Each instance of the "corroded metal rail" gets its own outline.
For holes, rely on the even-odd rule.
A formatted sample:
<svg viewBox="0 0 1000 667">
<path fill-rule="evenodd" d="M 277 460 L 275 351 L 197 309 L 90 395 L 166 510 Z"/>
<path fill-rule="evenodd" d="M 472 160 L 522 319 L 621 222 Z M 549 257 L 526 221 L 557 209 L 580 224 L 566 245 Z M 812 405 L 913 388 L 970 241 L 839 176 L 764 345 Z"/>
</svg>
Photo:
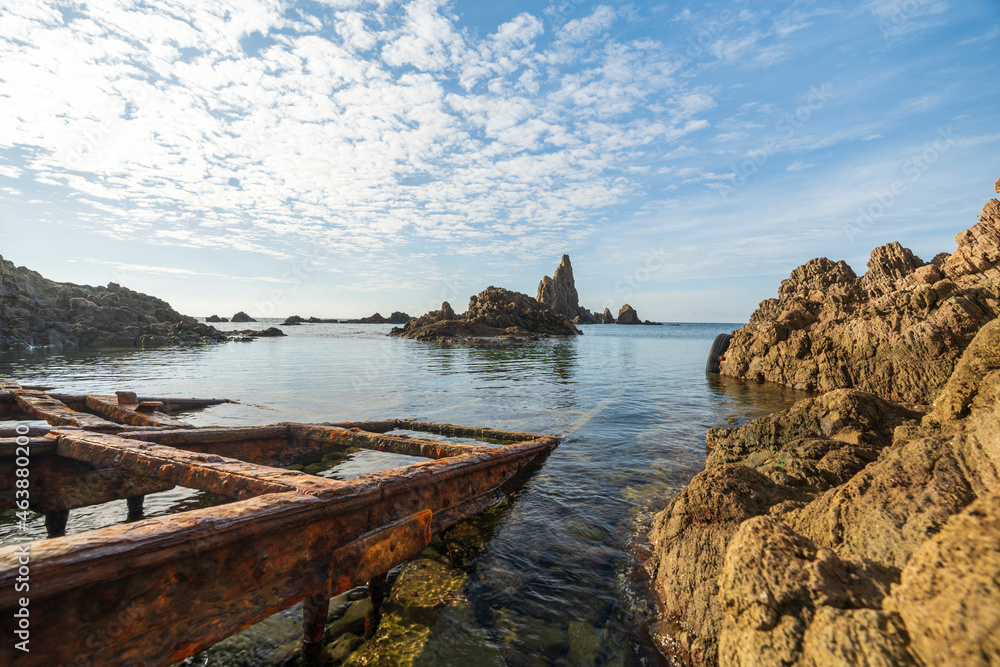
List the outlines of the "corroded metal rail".
<svg viewBox="0 0 1000 667">
<path fill-rule="evenodd" d="M 164 665 L 180 661 L 281 610 L 303 601 L 303 656 L 308 659 L 319 655 L 330 597 L 379 577 L 427 547 L 433 534 L 499 502 L 522 478 L 528 467 L 558 444 L 558 437 L 401 420 L 358 423 L 282 424 L 258 427 L 195 428 L 161 411 L 174 399 L 148 400 L 127 392 L 111 396 L 73 396 L 69 405 L 55 395 L 0 379 L 0 405 L 6 400 L 7 412 L 49 422 L 25 435 L 30 449 L 29 508 L 45 514 L 50 539 L 30 541 L 30 593 L 16 591 L 24 546 L 0 548 L 0 613 L 5 639 L 0 645 L 0 664 Z M 333 480 L 281 467 L 359 448 L 396 453 L 429 460 L 344 481 Z M 141 520 L 144 496 L 178 486 L 210 492 L 229 500 L 222 505 Z M 127 498 L 130 522 L 63 537 L 70 510 Z M 18 507 L 16 461 L 19 455 L 15 432 L 0 427 L 0 509 Z M 29 596 L 31 653 L 14 649 L 15 614 Z M 395 432 L 425 432 L 480 441 L 478 445 L 412 437 Z M 190 401 L 172 405 L 186 409 L 199 405 Z"/>
</svg>

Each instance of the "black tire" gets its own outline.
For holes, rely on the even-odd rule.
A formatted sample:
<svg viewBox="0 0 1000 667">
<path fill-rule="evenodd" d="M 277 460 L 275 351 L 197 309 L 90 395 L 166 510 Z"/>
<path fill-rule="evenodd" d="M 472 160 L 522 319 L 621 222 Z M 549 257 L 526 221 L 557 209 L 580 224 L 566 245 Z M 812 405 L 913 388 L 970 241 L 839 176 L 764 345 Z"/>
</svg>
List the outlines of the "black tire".
<svg viewBox="0 0 1000 667">
<path fill-rule="evenodd" d="M 723 333 L 717 336 L 713 342 L 706 366 L 706 373 L 714 373 L 716 374 L 720 372 L 720 359 L 729 348 L 733 336 L 731 334 Z"/>
</svg>

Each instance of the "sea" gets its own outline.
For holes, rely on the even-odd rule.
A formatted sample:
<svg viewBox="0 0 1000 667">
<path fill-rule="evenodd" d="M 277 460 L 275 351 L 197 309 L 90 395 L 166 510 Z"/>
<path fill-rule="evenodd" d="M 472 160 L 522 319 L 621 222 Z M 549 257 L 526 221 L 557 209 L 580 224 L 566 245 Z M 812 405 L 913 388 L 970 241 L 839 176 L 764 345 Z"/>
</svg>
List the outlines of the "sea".
<svg viewBox="0 0 1000 667">
<path fill-rule="evenodd" d="M 704 373 L 707 356 L 715 336 L 741 327 L 740 323 L 683 323 L 673 326 L 582 325 L 583 336 L 500 346 L 445 345 L 388 337 L 391 326 L 336 323 L 284 327 L 287 337 L 189 347 L 72 350 L 8 354 L 0 359 L 0 376 L 72 393 L 134 391 L 141 395 L 227 398 L 235 401 L 182 415 L 194 425 L 262 425 L 288 421 L 315 422 L 402 418 L 563 436 L 561 444 L 542 462 L 513 497 L 477 528 L 484 539 L 463 567 L 467 576 L 461 592 L 476 612 L 467 616 L 468 631 L 502 647 L 503 664 L 570 665 L 581 660 L 573 635 L 585 627 L 597 637 L 585 659 L 592 665 L 669 665 L 656 648 L 657 613 L 644 568 L 649 523 L 704 465 L 707 428 L 733 427 L 787 407 L 806 394 L 774 385 L 749 383 Z M 268 637 L 266 626 L 248 634 L 237 660 L 225 651 L 208 650 L 185 665 L 268 665 L 281 638 Z M 398 455 L 360 451 L 322 474 L 331 477 L 351 477 L 414 462 Z M 146 517 L 178 512 L 218 502 L 197 491 L 178 488 L 146 498 Z M 72 510 L 66 532 L 72 534 L 125 521 L 125 502 Z M 495 619 L 516 618 L 523 632 L 550 632 L 556 639 L 530 650 L 506 635 Z M 447 642 L 437 649 L 435 663 L 467 666 L 470 660 L 459 643 L 450 655 Z M 23 540 L 11 512 L 0 513 L 0 543 Z M 267 328 L 280 322 L 264 320 L 253 324 L 218 324 L 219 329 Z M 31 536 L 45 538 L 44 518 L 38 514 L 28 523 Z"/>
</svg>

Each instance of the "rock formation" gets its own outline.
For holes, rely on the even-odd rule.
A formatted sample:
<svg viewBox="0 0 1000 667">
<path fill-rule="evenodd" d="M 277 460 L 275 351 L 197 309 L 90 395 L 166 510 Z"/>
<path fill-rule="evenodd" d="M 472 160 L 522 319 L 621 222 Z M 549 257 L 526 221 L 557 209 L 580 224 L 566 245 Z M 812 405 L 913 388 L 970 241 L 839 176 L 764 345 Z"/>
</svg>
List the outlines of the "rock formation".
<svg viewBox="0 0 1000 667">
<path fill-rule="evenodd" d="M 600 323 L 605 324 L 612 324 L 617 323 L 613 315 L 608 307 L 606 307 L 603 313 L 600 317 Z"/>
<path fill-rule="evenodd" d="M 470 297 L 468 311 L 460 316 L 456 314 L 448 302 L 444 302 L 441 309 L 410 320 L 401 328 L 397 327 L 392 330 L 391 335 L 422 340 L 455 338 L 466 339 L 489 338 L 532 338 L 540 335 L 551 336 L 579 335 L 580 331 L 562 315 L 555 313 L 527 295 L 491 286 L 478 295 Z"/>
<path fill-rule="evenodd" d="M 620 310 L 616 322 L 617 324 L 628 325 L 642 324 L 642 322 L 639 318 L 634 308 L 628 304 L 624 304 Z"/>
<path fill-rule="evenodd" d="M 281 323 L 282 326 L 292 326 L 306 324 L 334 323 L 338 323 L 341 321 L 337 319 L 323 319 L 312 316 L 307 319 L 297 315 L 289 316 L 284 322 Z"/>
<path fill-rule="evenodd" d="M 881 395 L 850 389 L 836 389 L 735 429 L 711 429 L 708 434 L 706 468 L 655 519 L 649 536 L 654 549 L 648 565 L 663 613 L 662 647 L 683 663 L 701 665 L 1000 665 L 1000 460 L 1000 319 L 978 325 L 956 312 L 988 305 L 997 265 L 981 258 L 999 256 L 1000 245 L 988 204 L 978 226 L 960 235 L 958 252 L 927 265 L 895 243 L 875 251 L 867 274 L 859 281 L 845 264 L 813 259 L 782 285 L 780 304 L 763 304 L 760 312 L 793 313 L 782 318 L 791 332 L 804 330 L 803 313 L 814 316 L 803 353 L 779 366 L 785 372 L 811 352 L 820 323 L 834 321 L 832 313 L 879 307 L 907 333 L 909 350 L 927 350 L 925 338 L 953 342 L 939 346 L 940 353 L 957 355 L 946 366 L 930 356 L 905 355 L 898 340 L 875 329 L 876 314 L 868 313 L 867 328 L 875 331 L 867 358 L 908 360 L 909 384 L 891 382 L 891 372 L 874 363 L 865 378 Z M 846 340 L 860 345 L 861 333 L 834 339 L 828 327 L 824 359 L 841 359 L 858 352 L 837 347 Z M 923 311 L 901 305 L 922 287 L 946 294 L 940 307 L 925 297 Z M 919 387 L 932 406 L 892 403 L 904 387 Z M 757 337 L 768 322 L 761 316 L 751 323 Z M 918 385 L 921 362 L 930 379 Z M 758 356 L 777 361 L 758 346 Z"/>
<path fill-rule="evenodd" d="M 246 323 L 257 322 L 257 320 L 251 317 L 243 311 L 238 311 L 231 319 L 232 322 L 241 323 Z"/>
<path fill-rule="evenodd" d="M 206 323 L 216 323 L 229 322 L 230 320 L 226 318 L 222 318 L 219 316 L 214 314 L 206 318 Z"/>
<path fill-rule="evenodd" d="M 221 342 L 227 340 L 227 336 L 209 325 L 178 313 L 163 300 L 130 290 L 115 283 L 100 287 L 55 282 L 0 257 L 0 350 L 29 350 L 35 347 L 124 346 L 143 346 Z"/>
<path fill-rule="evenodd" d="M 371 316 L 352 320 L 348 320 L 348 323 L 359 324 L 404 324 L 414 318 L 403 312 L 395 311 L 387 318 L 377 312 Z"/>
<path fill-rule="evenodd" d="M 780 286 L 777 299 L 764 300 L 747 325 L 737 331 L 720 367 L 722 374 L 743 378 L 773 381 L 802 389 L 826 391 L 837 388 L 855 388 L 900 401 L 926 403 L 943 388 L 963 351 L 981 327 L 1000 313 L 1000 202 L 993 198 L 983 209 L 977 224 L 956 236 L 958 247 L 951 255 L 941 254 L 928 264 L 896 242 L 873 250 L 866 274 L 859 279 L 847 264 L 819 257 L 799 267 Z"/>
</svg>

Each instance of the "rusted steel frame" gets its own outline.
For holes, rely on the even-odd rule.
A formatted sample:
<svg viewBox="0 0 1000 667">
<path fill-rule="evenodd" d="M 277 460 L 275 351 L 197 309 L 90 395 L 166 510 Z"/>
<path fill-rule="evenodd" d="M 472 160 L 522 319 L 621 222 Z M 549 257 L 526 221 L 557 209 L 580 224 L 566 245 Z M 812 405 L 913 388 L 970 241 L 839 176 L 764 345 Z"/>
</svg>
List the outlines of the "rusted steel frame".
<svg viewBox="0 0 1000 667">
<path fill-rule="evenodd" d="M 344 505 L 293 493 L 263 496 L 244 502 L 85 533 L 68 539 L 32 543 L 30 550 L 32 579 L 31 612 L 34 618 L 60 620 L 32 626 L 32 645 L 46 646 L 45 654 L 31 653 L 18 658 L 17 665 L 70 664 L 85 656 L 89 665 L 168 664 L 184 659 L 270 615 L 307 598 L 341 590 L 386 571 L 420 552 L 429 543 L 431 511 L 425 511 L 369 533 L 367 512 L 363 506 L 344 511 Z M 10 625 L 15 604 L 16 548 L 0 549 L 0 612 Z M 14 655 L 11 641 L 0 644 L 0 664 Z M 105 641 L 100 630 L 115 623 L 116 633 Z"/>
<path fill-rule="evenodd" d="M 25 414 L 37 419 L 42 419 L 54 426 L 75 426 L 98 432 L 118 432 L 123 430 L 123 426 L 88 413 L 75 411 L 59 401 L 42 392 L 34 392 L 22 390 L 13 392 L 16 403 Z"/>
<path fill-rule="evenodd" d="M 30 433 L 22 437 L 28 437 L 27 444 L 18 444 L 19 436 L 10 436 L 0 437 L 0 460 L 14 459 L 18 457 L 17 448 L 26 446 L 29 447 L 29 453 L 31 456 L 55 454 L 55 440 L 48 438 L 34 436 Z"/>
<path fill-rule="evenodd" d="M 209 398 L 205 399 L 195 398 L 159 397 L 137 396 L 138 402 L 158 402 L 164 404 L 159 408 L 166 413 L 198 409 L 223 404 L 236 402 L 229 399 L 219 399 Z M 48 393 L 51 397 L 62 402 L 74 409 L 83 410 L 86 404 L 86 395 L 80 394 L 58 393 Z"/>
<path fill-rule="evenodd" d="M 375 577 L 386 573 L 397 565 L 418 555 L 431 543 L 433 511 L 423 510 L 372 532 L 334 551 L 332 561 L 333 565 L 327 596 L 333 597 L 366 583 Z"/>
<path fill-rule="evenodd" d="M 31 646 L 46 648 L 23 655 L 8 641 L 0 643 L 0 664 L 37 665 L 72 664 L 84 656 L 90 665 L 173 664 L 265 618 L 329 587 L 332 551 L 368 531 L 368 512 L 364 506 L 346 510 L 339 504 L 298 493 L 268 495 L 237 503 L 83 533 L 69 538 L 31 543 L 31 618 L 48 620 L 31 625 Z M 0 549 L 0 612 L 5 632 L 12 636 L 16 595 L 13 582 L 17 572 L 17 548 Z"/>
<path fill-rule="evenodd" d="M 136 431 L 125 433 L 123 437 L 172 446 L 190 451 L 216 454 L 248 462 L 276 466 L 282 466 L 309 460 L 317 460 L 328 452 L 344 449 L 339 445 L 313 443 L 292 438 L 287 424 L 277 426 L 204 428 L 191 429 L 180 431 Z"/>
<path fill-rule="evenodd" d="M 406 420 L 396 420 L 396 429 L 427 432 L 452 437 L 461 437 L 511 443 L 535 440 L 541 436 L 537 434 L 507 431 L 494 429 L 474 427 L 466 427 L 447 424 L 429 423 Z"/>
<path fill-rule="evenodd" d="M 140 403 L 133 404 L 123 404 L 115 397 L 109 396 L 87 395 L 85 403 L 86 407 L 89 411 L 118 423 L 126 424 L 134 426 L 151 426 L 183 428 L 193 428 L 192 425 L 167 415 L 161 412 L 144 413 L 139 410 Z"/>
<path fill-rule="evenodd" d="M 33 509 L 44 513 L 81 508 L 113 501 L 162 492 L 173 489 L 175 485 L 170 483 L 129 474 L 113 469 L 101 469 L 73 475 L 50 476 L 42 479 Z"/>
<path fill-rule="evenodd" d="M 19 432 L 17 428 L 0 428 L 0 439 L 12 439 L 24 435 L 30 438 L 38 438 L 43 437 L 49 433 L 52 427 L 47 426 L 30 426 L 27 433 Z M 74 428 L 66 426 L 60 428 L 68 430 Z"/>
<path fill-rule="evenodd" d="M 402 436 L 392 436 L 352 429 L 352 430 L 317 424 L 288 424 L 292 435 L 300 441 L 314 442 L 329 446 L 355 447 L 418 457 L 436 459 L 489 450 L 483 447 L 433 440 L 427 440 Z"/>
<path fill-rule="evenodd" d="M 345 483 L 299 472 L 254 464 L 217 455 L 192 452 L 177 448 L 108 435 L 77 432 L 65 434 L 54 430 L 58 440 L 57 451 L 60 456 L 90 463 L 98 468 L 115 468 L 133 474 L 241 500 L 254 496 L 295 490 L 319 496 L 335 494 Z"/>
<path fill-rule="evenodd" d="M 431 433 L 452 437 L 462 437 L 481 440 L 512 443 L 536 439 L 541 436 L 537 434 L 516 432 L 485 428 L 467 427 L 445 424 L 421 422 L 410 420 L 393 419 L 389 420 L 358 422 L 323 423 L 322 425 L 348 429 L 356 429 L 376 433 L 386 433 L 393 430 L 408 430 Z"/>
</svg>

